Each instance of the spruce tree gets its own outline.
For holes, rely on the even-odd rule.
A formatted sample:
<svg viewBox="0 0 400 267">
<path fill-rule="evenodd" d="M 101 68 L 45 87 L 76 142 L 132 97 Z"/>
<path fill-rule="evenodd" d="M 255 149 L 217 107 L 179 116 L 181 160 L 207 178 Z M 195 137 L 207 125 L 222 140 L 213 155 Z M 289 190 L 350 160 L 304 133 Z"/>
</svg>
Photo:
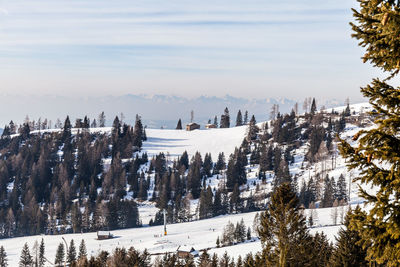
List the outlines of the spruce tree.
<svg viewBox="0 0 400 267">
<path fill-rule="evenodd" d="M 20 258 L 19 265 L 21 267 L 29 267 L 33 264 L 33 260 L 27 243 L 25 243 L 22 250 Z"/>
<path fill-rule="evenodd" d="M 317 232 L 312 238 L 308 244 L 308 247 L 306 244 L 306 250 L 310 251 L 309 252 L 309 257 L 305 258 L 307 263 L 310 265 L 307 266 L 331 266 L 329 263 L 333 250 L 331 243 L 328 241 L 327 236 L 323 233 L 324 232 L 320 233 Z M 306 264 L 302 264 L 299 266 L 303 266 Z"/>
<path fill-rule="evenodd" d="M 79 247 L 79 253 L 78 257 L 79 259 L 84 258 L 88 257 L 87 256 L 87 252 L 85 242 L 83 238 L 82 240 Z"/>
<path fill-rule="evenodd" d="M 251 240 L 251 230 L 249 226 L 247 229 L 246 236 L 247 240 Z"/>
<path fill-rule="evenodd" d="M 335 267 L 346 267 L 355 266 L 353 267 L 362 266 L 367 266 L 368 262 L 365 260 L 366 256 L 366 249 L 363 249 L 359 242 L 361 238 L 360 234 L 356 231 L 349 228 L 350 224 L 350 219 L 352 215 L 352 211 L 350 209 L 346 216 L 344 226 L 345 228 L 340 229 L 336 238 L 336 245 L 333 253 L 330 260 L 330 266 Z M 360 211 L 360 207 L 356 207 L 356 212 Z"/>
<path fill-rule="evenodd" d="M 106 119 L 104 111 L 100 113 L 98 119 L 99 123 L 99 127 L 105 127 Z"/>
<path fill-rule="evenodd" d="M 337 186 L 336 198 L 340 201 L 342 200 L 347 201 L 348 190 L 347 189 L 345 177 L 343 174 L 340 174 L 338 181 Z"/>
<path fill-rule="evenodd" d="M 278 187 L 272 195 L 270 204 L 266 211 L 261 214 L 261 223 L 257 230 L 261 240 L 263 248 L 263 253 L 267 266 L 279 266 L 283 267 L 295 263 L 298 257 L 305 257 L 302 247 L 309 238 L 305 220 L 299 209 L 299 205 L 297 197 L 290 184 L 288 183 L 284 183 Z"/>
<path fill-rule="evenodd" d="M 62 243 L 61 242 L 58 246 L 55 257 L 55 261 L 54 262 L 56 266 L 63 266 L 65 258 L 65 253 L 64 244 Z"/>
<path fill-rule="evenodd" d="M 182 124 L 181 119 L 179 119 L 176 127 L 176 130 L 182 130 Z"/>
<path fill-rule="evenodd" d="M 45 248 L 44 239 L 42 238 L 39 249 L 39 267 L 43 267 L 45 262 Z"/>
<path fill-rule="evenodd" d="M 344 116 L 348 117 L 349 116 L 351 115 L 351 111 L 350 108 L 349 103 L 348 103 L 345 110 L 344 111 Z"/>
<path fill-rule="evenodd" d="M 368 246 L 367 258 L 388 266 L 400 266 L 400 202 L 393 199 L 399 199 L 400 185 L 400 173 L 399 169 L 400 161 L 400 137 L 400 115 L 399 111 L 400 101 L 400 88 L 389 84 L 388 79 L 392 78 L 399 74 L 400 64 L 400 39 L 398 38 L 400 30 L 400 1 L 388 0 L 378 0 L 374 1 L 366 0 L 358 0 L 360 6 L 359 10 L 352 9 L 356 22 L 352 23 L 353 37 L 359 40 L 359 45 L 365 48 L 366 52 L 363 58 L 364 62 L 369 62 L 374 66 L 389 74 L 389 78 L 384 80 L 374 78 L 370 85 L 360 88 L 363 95 L 369 99 L 374 111 L 376 128 L 369 130 L 363 130 L 354 136 L 354 140 L 359 139 L 358 144 L 353 146 L 342 140 L 341 153 L 349 159 L 349 169 L 361 169 L 360 174 L 354 180 L 373 186 L 378 190 L 373 193 L 360 189 L 359 193 L 372 208 L 368 211 L 360 212 L 352 220 L 350 228 L 359 231 L 361 235 L 361 242 L 364 246 Z"/>
<path fill-rule="evenodd" d="M 64 141 L 68 140 L 71 136 L 71 130 L 72 126 L 70 121 L 69 116 L 67 116 L 64 123 L 63 128 L 63 135 L 62 140 Z"/>
<path fill-rule="evenodd" d="M 257 125 L 256 124 L 256 120 L 254 115 L 252 115 L 251 120 L 250 120 L 247 132 L 247 140 L 249 141 L 253 141 L 257 139 L 257 135 L 259 131 L 259 129 Z"/>
<path fill-rule="evenodd" d="M 229 128 L 230 126 L 230 117 L 228 108 L 226 107 L 224 111 L 224 114 L 222 115 L 221 116 L 220 128 Z"/>
<path fill-rule="evenodd" d="M 243 125 L 243 119 L 242 114 L 240 109 L 237 114 L 236 121 L 236 126 L 240 126 Z"/>
<path fill-rule="evenodd" d="M 207 252 L 206 249 L 200 256 L 198 260 L 198 265 L 196 266 L 201 267 L 208 267 L 210 266 L 210 262 L 211 262 L 210 256 Z"/>
<path fill-rule="evenodd" d="M 74 242 L 74 241 L 75 240 L 71 239 L 68 252 L 67 257 L 67 261 L 70 265 L 76 261 L 76 248 Z"/>
<path fill-rule="evenodd" d="M 315 98 L 313 98 L 311 106 L 311 110 L 310 111 L 313 116 L 315 114 L 317 110 Z"/>
<path fill-rule="evenodd" d="M 0 267 L 7 267 L 8 265 L 7 260 L 8 262 L 7 258 L 7 255 L 3 246 L 0 246 Z"/>
<path fill-rule="evenodd" d="M 328 207 L 332 207 L 334 200 L 334 190 L 333 185 L 332 183 L 333 179 L 330 179 L 328 175 L 325 177 L 324 184 L 324 190 L 323 197 L 321 202 L 321 206 L 324 208 Z"/>
</svg>

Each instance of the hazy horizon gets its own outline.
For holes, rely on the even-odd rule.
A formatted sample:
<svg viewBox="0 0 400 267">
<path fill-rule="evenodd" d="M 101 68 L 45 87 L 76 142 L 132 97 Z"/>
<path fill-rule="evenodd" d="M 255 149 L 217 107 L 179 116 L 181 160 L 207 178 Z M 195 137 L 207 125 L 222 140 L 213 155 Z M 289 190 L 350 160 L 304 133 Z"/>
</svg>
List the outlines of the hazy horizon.
<svg viewBox="0 0 400 267">
<path fill-rule="evenodd" d="M 230 111 L 231 123 L 234 123 L 239 108 L 244 116 L 246 109 L 250 116 L 254 114 L 259 122 L 268 120 L 272 104 L 278 104 L 282 113 L 288 113 L 298 102 L 299 112 L 304 112 L 302 107 L 304 99 L 298 100 L 290 98 L 243 98 L 227 95 L 223 97 L 205 96 L 189 98 L 167 95 L 141 95 L 101 96 L 81 97 L 77 95 L 68 96 L 43 95 L 39 96 L 3 95 L 0 99 L 0 105 L 6 112 L 0 113 L 0 128 L 12 120 L 16 123 L 22 123 L 27 114 L 31 120 L 49 118 L 54 123 L 58 117 L 62 122 L 68 114 L 73 122 L 77 118 L 83 118 L 86 114 L 91 119 L 96 118 L 100 112 L 105 111 L 107 119 L 107 125 L 111 125 L 113 119 L 122 112 L 125 117 L 124 121 L 133 124 L 137 113 L 142 117 L 144 124 L 152 128 L 158 128 L 162 126 L 166 128 L 174 128 L 179 118 L 185 123 L 190 121 L 190 114 L 193 109 L 195 121 L 204 124 L 209 119 L 213 120 L 214 116 L 218 116 L 218 122 L 226 106 Z M 320 99 L 316 98 L 318 110 L 323 106 L 327 108 L 344 105 L 346 99 Z M 366 102 L 353 99 L 349 99 L 351 103 Z"/>
</svg>

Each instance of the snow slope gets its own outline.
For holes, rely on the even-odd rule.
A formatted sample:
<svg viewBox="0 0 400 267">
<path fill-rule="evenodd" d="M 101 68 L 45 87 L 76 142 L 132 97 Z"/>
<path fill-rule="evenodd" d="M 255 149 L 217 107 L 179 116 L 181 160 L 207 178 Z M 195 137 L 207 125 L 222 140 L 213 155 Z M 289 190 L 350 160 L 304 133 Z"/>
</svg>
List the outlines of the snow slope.
<svg viewBox="0 0 400 267">
<path fill-rule="evenodd" d="M 97 255 L 100 250 L 112 251 L 117 247 L 123 247 L 128 248 L 132 246 L 140 250 L 148 249 L 149 253 L 153 254 L 176 251 L 179 246 L 182 249 L 189 249 L 193 247 L 198 250 L 203 249 L 210 248 L 209 253 L 216 253 L 221 256 L 226 250 L 229 255 L 234 257 L 243 256 L 250 252 L 255 253 L 262 250 L 260 241 L 249 242 L 236 245 L 230 247 L 216 248 L 216 241 L 217 237 L 222 235 L 223 229 L 229 221 L 235 224 L 243 218 L 245 225 L 252 228 L 254 217 L 256 213 L 251 213 L 222 216 L 204 220 L 170 225 L 167 226 L 168 235 L 163 237 L 163 226 L 146 227 L 112 231 L 115 238 L 108 240 L 96 240 L 96 233 L 72 234 L 49 236 L 51 235 L 32 236 L 4 239 L 0 240 L 0 246 L 4 246 L 9 259 L 9 266 L 17 266 L 22 248 L 26 241 L 31 249 L 36 241 L 40 242 L 43 237 L 46 248 L 46 258 L 54 262 L 56 250 L 59 243 L 63 242 L 63 236 L 68 243 L 73 238 L 77 247 L 84 238 L 89 255 Z M 323 231 L 331 241 L 334 241 L 334 236 L 341 226 L 332 226 L 331 208 L 325 209 L 315 209 L 316 214 L 323 226 L 311 229 L 311 233 Z M 311 210 L 306 210 L 307 215 Z"/>
<path fill-rule="evenodd" d="M 207 153 L 211 153 L 213 160 L 216 161 L 220 152 L 224 152 L 226 158 L 234 151 L 235 147 L 239 147 L 245 136 L 247 128 L 247 125 L 238 127 L 219 129 L 221 128 L 203 130 L 203 129 L 191 131 L 179 130 L 150 129 L 146 129 L 147 141 L 143 143 L 143 150 L 147 152 L 150 156 L 158 154 L 161 152 L 168 153 L 170 157 L 178 157 L 186 150 L 190 157 L 198 151 L 203 156 Z"/>
</svg>

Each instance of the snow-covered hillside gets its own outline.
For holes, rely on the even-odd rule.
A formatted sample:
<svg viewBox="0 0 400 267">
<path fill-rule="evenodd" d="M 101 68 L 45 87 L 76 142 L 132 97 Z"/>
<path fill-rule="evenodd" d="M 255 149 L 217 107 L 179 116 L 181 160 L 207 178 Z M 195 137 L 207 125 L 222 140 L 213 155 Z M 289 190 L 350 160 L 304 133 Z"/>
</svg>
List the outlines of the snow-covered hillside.
<svg viewBox="0 0 400 267">
<path fill-rule="evenodd" d="M 147 152 L 150 157 L 161 152 L 167 153 L 173 158 L 180 156 L 186 150 L 190 157 L 199 151 L 203 156 L 206 153 L 211 153 L 213 159 L 216 160 L 220 152 L 224 152 L 227 157 L 234 151 L 235 147 L 239 147 L 245 136 L 247 128 L 246 126 L 241 126 L 239 127 L 218 129 L 203 129 L 191 131 L 179 130 L 147 129 L 146 128 L 147 140 L 143 145 L 143 150 Z"/>
<path fill-rule="evenodd" d="M 11 266 L 16 266 L 24 242 L 28 242 L 31 248 L 35 240 L 44 239 L 46 246 L 46 255 L 49 260 L 54 260 L 55 251 L 63 236 L 67 241 L 74 239 L 75 243 L 79 243 L 81 239 L 85 240 L 89 254 L 95 255 L 101 250 L 111 251 L 117 247 L 134 247 L 139 250 L 148 249 L 151 254 L 176 251 L 178 247 L 185 248 L 210 249 L 209 253 L 216 253 L 221 255 L 226 251 L 232 256 L 245 255 L 250 252 L 254 253 L 261 250 L 261 241 L 255 241 L 224 248 L 215 248 L 215 242 L 218 236 L 221 236 L 224 226 L 230 221 L 235 223 L 243 218 L 246 225 L 252 227 L 255 213 L 250 213 L 229 215 L 198 221 L 168 225 L 168 236 L 162 236 L 163 230 L 161 226 L 147 227 L 113 231 L 114 239 L 100 241 L 96 240 L 96 233 L 72 234 L 49 236 L 33 236 L 0 240 L 0 245 L 4 246 L 8 254 Z M 235 148 L 240 146 L 247 132 L 247 126 L 223 129 L 197 130 L 192 131 L 178 130 L 146 129 L 147 139 L 143 144 L 143 150 L 151 157 L 163 151 L 169 160 L 175 159 L 186 150 L 191 158 L 197 151 L 204 155 L 210 152 L 215 162 L 219 153 L 223 151 L 227 159 Z M 303 160 L 310 145 L 306 142 L 293 151 L 294 160 L 289 166 L 290 175 L 297 178 L 299 188 L 303 181 L 307 182 L 314 175 L 322 173 L 337 180 L 342 173 L 350 181 L 358 173 L 349 173 L 344 159 L 338 154 L 335 142 L 334 147 L 335 151 L 322 161 L 311 164 Z M 304 210 L 305 216 L 312 216 L 314 221 L 314 227 L 309 230 L 313 233 L 323 231 L 332 242 L 338 230 L 347 206 L 342 207 Z M 258 178 L 259 170 L 259 165 L 246 165 L 247 183 L 241 187 L 242 197 L 269 192 L 274 176 L 273 171 L 266 173 L 266 182 L 264 183 Z M 373 126 L 369 123 L 359 123 L 359 117 L 366 112 L 371 111 L 371 106 L 366 103 L 350 105 L 352 115 L 340 137 L 350 142 L 355 133 L 362 128 L 369 128 Z M 144 225 L 148 224 L 158 210 L 151 201 L 139 202 L 139 209 L 140 217 Z M 222 174 L 208 178 L 205 183 L 215 190 L 221 183 L 225 183 L 226 176 Z M 363 200 L 357 196 L 357 186 L 350 183 L 350 205 L 362 204 Z M 111 128 L 96 128 L 89 131 L 111 132 Z M 198 200 L 192 200 L 192 212 L 196 210 Z M 338 107 L 333 110 L 341 113 L 347 107 Z M 333 214 L 338 214 L 336 224 L 333 220 Z M 331 108 L 325 112 L 331 112 Z M 154 179 L 153 173 L 150 179 Z M 261 126 L 264 122 L 257 124 Z M 73 129 L 73 133 L 78 130 Z"/>
<path fill-rule="evenodd" d="M 49 236 L 51 235 L 33 236 L 0 240 L 0 245 L 4 246 L 8 255 L 9 262 L 9 266 L 17 266 L 21 250 L 26 241 L 31 249 L 36 241 L 40 242 L 43 237 L 46 247 L 46 256 L 50 261 L 54 261 L 56 250 L 59 243 L 63 242 L 62 237 L 69 243 L 74 238 L 75 244 L 79 244 L 84 238 L 88 251 L 88 255 L 97 255 L 101 250 L 112 251 L 117 247 L 123 247 L 128 248 L 132 246 L 140 250 L 147 249 L 151 255 L 169 252 L 174 252 L 179 248 L 183 250 L 193 247 L 197 250 L 209 249 L 208 253 L 216 253 L 221 256 L 226 251 L 232 257 L 244 256 L 249 253 L 255 253 L 261 250 L 261 242 L 255 236 L 254 231 L 252 234 L 254 240 L 228 247 L 216 248 L 216 238 L 222 235 L 223 229 L 229 221 L 235 224 L 243 219 L 246 226 L 253 227 L 254 213 L 239 214 L 224 216 L 198 221 L 168 225 L 167 227 L 168 235 L 163 237 L 163 226 L 146 227 L 123 230 L 111 231 L 115 238 L 108 240 L 97 240 L 96 233 L 72 234 Z M 331 208 L 325 209 L 317 209 L 314 211 L 322 224 L 320 227 L 312 228 L 311 232 L 324 232 L 332 242 L 334 240 L 334 236 L 340 228 L 340 226 L 332 226 Z M 306 210 L 306 214 L 312 211 Z"/>
</svg>

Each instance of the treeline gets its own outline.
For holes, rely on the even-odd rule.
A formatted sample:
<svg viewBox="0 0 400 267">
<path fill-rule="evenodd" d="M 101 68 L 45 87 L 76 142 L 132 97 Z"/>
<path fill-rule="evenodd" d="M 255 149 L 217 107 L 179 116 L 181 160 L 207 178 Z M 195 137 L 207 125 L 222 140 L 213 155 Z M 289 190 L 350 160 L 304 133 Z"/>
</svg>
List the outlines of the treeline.
<svg viewBox="0 0 400 267">
<path fill-rule="evenodd" d="M 53 121 L 46 118 L 40 118 L 37 120 L 31 120 L 27 115 L 22 124 L 18 124 L 11 120 L 9 124 L 5 125 L 4 129 L 5 135 L 10 135 L 20 133 L 26 125 L 29 126 L 30 131 L 36 131 L 52 129 L 59 129 L 63 128 L 63 124 L 61 120 L 57 119 L 53 125 Z M 98 116 L 97 121 L 95 117 L 92 121 L 88 116 L 84 116 L 84 118 L 76 118 L 74 125 L 74 128 L 86 128 L 86 129 L 90 128 L 105 127 L 106 125 L 106 117 L 104 112 L 101 112 Z M 122 124 L 124 116 L 122 112 L 119 118 Z"/>
</svg>

